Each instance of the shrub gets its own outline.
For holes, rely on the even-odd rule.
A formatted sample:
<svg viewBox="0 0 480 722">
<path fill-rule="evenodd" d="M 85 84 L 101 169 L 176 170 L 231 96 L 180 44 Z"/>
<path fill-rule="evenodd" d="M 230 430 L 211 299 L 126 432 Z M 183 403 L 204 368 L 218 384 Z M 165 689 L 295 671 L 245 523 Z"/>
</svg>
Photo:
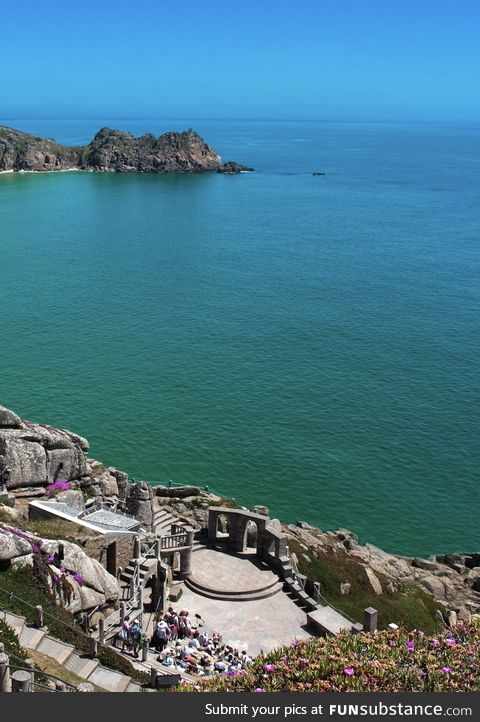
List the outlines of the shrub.
<svg viewBox="0 0 480 722">
<path fill-rule="evenodd" d="M 337 637 L 317 638 L 292 643 L 290 647 L 283 647 L 259 658 L 244 672 L 239 672 L 231 676 L 217 676 L 194 685 L 183 685 L 178 689 L 185 691 L 251 692 L 255 691 L 278 692 L 290 691 L 297 692 L 309 691 L 320 692 L 350 691 L 389 692 L 425 692 L 480 691 L 479 663 L 480 647 L 480 625 L 473 623 L 461 625 L 441 636 L 431 638 L 420 631 L 391 630 L 354 634 L 343 633 Z"/>
</svg>

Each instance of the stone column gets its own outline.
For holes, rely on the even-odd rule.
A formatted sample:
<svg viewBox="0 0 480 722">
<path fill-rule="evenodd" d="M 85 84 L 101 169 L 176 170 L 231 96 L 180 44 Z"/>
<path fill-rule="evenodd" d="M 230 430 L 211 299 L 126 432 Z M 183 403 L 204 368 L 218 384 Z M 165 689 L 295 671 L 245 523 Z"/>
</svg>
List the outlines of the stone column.
<svg viewBox="0 0 480 722">
<path fill-rule="evenodd" d="M 35 627 L 39 628 L 39 629 L 43 627 L 44 623 L 43 608 L 40 604 L 35 607 L 34 614 L 34 621 Z"/>
<path fill-rule="evenodd" d="M 158 670 L 154 667 L 151 667 L 151 677 L 150 682 L 152 689 L 156 689 L 157 687 Z"/>
<path fill-rule="evenodd" d="M 192 551 L 193 543 L 194 531 L 192 527 L 185 527 L 185 531 L 187 532 L 187 540 L 188 548 L 180 552 L 180 567 L 179 576 L 182 580 L 191 575 L 192 569 Z"/>
<path fill-rule="evenodd" d="M 35 682 L 35 677 L 34 664 L 33 660 L 29 658 L 28 658 L 24 660 L 24 666 L 30 669 L 31 671 L 31 682 L 33 686 Z"/>
<path fill-rule="evenodd" d="M 94 637 L 90 637 L 89 640 L 89 656 L 94 659 L 97 655 L 98 651 L 98 645 L 97 641 Z"/>
<path fill-rule="evenodd" d="M 5 651 L 4 643 L 0 643 L 0 692 L 11 692 L 11 686 L 9 666 L 9 658 Z"/>
<path fill-rule="evenodd" d="M 133 558 L 136 559 L 140 559 L 141 555 L 141 546 L 140 539 L 137 535 L 135 538 L 134 536 L 133 551 Z"/>
<path fill-rule="evenodd" d="M 21 670 L 17 670 L 12 674 L 11 678 L 12 692 L 30 692 L 31 680 L 31 676 L 30 672 L 25 671 Z"/>
<path fill-rule="evenodd" d="M 377 629 L 378 615 L 378 611 L 371 607 L 369 607 L 364 610 L 364 618 L 363 627 L 364 631 L 374 631 Z"/>
<path fill-rule="evenodd" d="M 208 515 L 208 542 L 215 542 L 217 538 L 217 527 L 218 513 L 210 509 Z"/>
<path fill-rule="evenodd" d="M 99 642 L 102 646 L 105 642 L 105 622 L 104 618 L 100 618 L 99 621 Z"/>
</svg>

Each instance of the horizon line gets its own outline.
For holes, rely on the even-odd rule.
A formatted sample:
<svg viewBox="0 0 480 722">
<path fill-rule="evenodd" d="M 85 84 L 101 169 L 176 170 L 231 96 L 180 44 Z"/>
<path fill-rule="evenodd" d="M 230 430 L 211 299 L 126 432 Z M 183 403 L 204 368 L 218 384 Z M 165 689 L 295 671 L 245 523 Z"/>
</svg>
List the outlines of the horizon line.
<svg viewBox="0 0 480 722">
<path fill-rule="evenodd" d="M 16 115 L 0 116 L 5 121 L 23 120 L 42 121 L 83 121 L 96 120 L 139 121 L 143 120 L 164 121 L 173 121 L 216 122 L 246 122 L 293 123 L 297 122 L 306 123 L 320 123 L 325 124 L 336 123 L 358 125 L 376 124 L 383 125 L 434 125 L 443 126 L 447 125 L 476 127 L 480 126 L 480 120 L 475 121 L 446 119 L 442 120 L 386 119 L 353 119 L 337 118 L 333 119 L 317 118 L 271 118 L 267 117 L 253 118 L 237 118 L 233 117 L 225 118 L 199 117 L 163 116 L 150 115 L 140 116 L 107 115 L 71 116 L 32 116 Z"/>
</svg>

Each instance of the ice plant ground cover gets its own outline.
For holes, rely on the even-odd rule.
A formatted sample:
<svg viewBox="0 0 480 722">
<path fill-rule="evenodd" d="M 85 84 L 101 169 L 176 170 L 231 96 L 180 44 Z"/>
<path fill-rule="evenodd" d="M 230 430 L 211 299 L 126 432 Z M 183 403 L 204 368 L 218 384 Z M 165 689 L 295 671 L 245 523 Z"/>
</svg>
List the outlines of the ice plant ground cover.
<svg viewBox="0 0 480 722">
<path fill-rule="evenodd" d="M 71 484 L 66 481 L 56 481 L 51 484 L 47 486 L 46 492 L 49 497 L 55 496 L 57 494 L 63 491 L 67 491 L 71 488 Z"/>
<path fill-rule="evenodd" d="M 471 622 L 434 636 L 429 636 L 418 630 L 407 632 L 400 629 L 352 635 L 345 633 L 337 637 L 317 638 L 296 642 L 256 659 L 247 671 L 227 676 L 218 676 L 195 685 L 181 685 L 180 691 L 263 691 L 267 692 L 290 691 L 363 691 L 404 692 L 480 691 L 480 619 L 472 618 Z"/>
</svg>

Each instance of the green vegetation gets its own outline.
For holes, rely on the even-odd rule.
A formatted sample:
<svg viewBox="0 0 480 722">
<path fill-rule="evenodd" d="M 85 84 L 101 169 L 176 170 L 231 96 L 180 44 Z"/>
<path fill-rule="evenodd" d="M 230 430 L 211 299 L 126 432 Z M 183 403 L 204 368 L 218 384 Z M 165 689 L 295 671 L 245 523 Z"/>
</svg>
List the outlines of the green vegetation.
<svg viewBox="0 0 480 722">
<path fill-rule="evenodd" d="M 371 605 L 379 611 L 379 628 L 386 628 L 391 621 L 407 629 L 421 629 L 426 633 L 434 633 L 437 628 L 435 613 L 439 607 L 432 596 L 413 584 L 403 584 L 393 593 L 387 592 L 387 582 L 381 575 L 377 574 L 384 591 L 383 595 L 376 595 L 372 589 L 362 565 L 354 560 L 347 552 L 334 548 L 326 552 L 313 548 L 306 549 L 298 542 L 289 539 L 289 548 L 298 558 L 299 570 L 311 580 L 320 582 L 322 595 L 328 603 L 359 622 L 363 621 L 363 610 Z M 348 581 L 351 585 L 350 593 L 341 595 L 340 584 Z"/>
<path fill-rule="evenodd" d="M 196 685 L 182 685 L 180 691 L 228 692 L 257 691 L 273 692 L 292 691 L 334 692 L 340 691 L 399 692 L 429 692 L 480 691 L 480 677 L 478 673 L 478 661 L 480 653 L 480 625 L 475 620 L 469 625 L 458 625 L 451 633 L 432 638 L 419 631 L 390 630 L 372 633 L 349 634 L 345 633 L 337 637 L 317 638 L 292 643 L 290 647 L 283 647 L 257 659 L 246 672 L 215 676 Z"/>
<path fill-rule="evenodd" d="M 81 630 L 72 614 L 56 603 L 52 595 L 45 587 L 45 582 L 40 573 L 36 573 L 35 569 L 26 568 L 12 568 L 0 574 L 0 609 L 4 609 L 25 617 L 29 623 L 34 623 L 34 609 L 36 605 L 41 605 L 44 611 L 45 623 L 52 635 L 65 642 L 74 646 L 79 652 L 89 652 L 89 640 L 86 634 Z M 147 677 L 144 673 L 137 671 L 129 661 L 115 652 L 111 647 L 99 647 L 98 656 L 99 661 L 105 666 L 118 671 L 141 683 L 147 683 Z"/>
<path fill-rule="evenodd" d="M 3 620 L 0 615 L 0 640 L 4 645 L 6 654 L 22 659 L 26 659 L 27 655 L 26 651 L 21 646 L 18 638 L 16 634 Z"/>
</svg>

